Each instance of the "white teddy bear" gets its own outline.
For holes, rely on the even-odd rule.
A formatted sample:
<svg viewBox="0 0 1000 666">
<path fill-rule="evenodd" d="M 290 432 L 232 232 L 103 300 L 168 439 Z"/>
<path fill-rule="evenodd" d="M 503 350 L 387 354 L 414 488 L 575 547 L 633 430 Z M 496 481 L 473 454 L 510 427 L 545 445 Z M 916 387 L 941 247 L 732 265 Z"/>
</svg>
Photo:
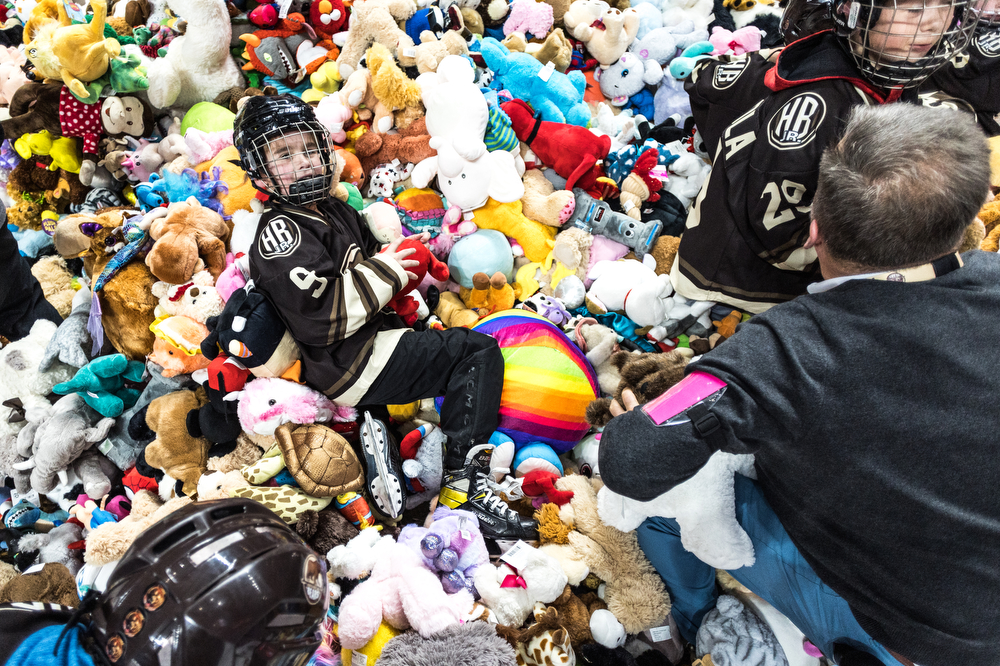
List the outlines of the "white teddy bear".
<svg viewBox="0 0 1000 666">
<path fill-rule="evenodd" d="M 179 285 L 162 282 L 152 284 L 151 293 L 161 301 L 154 311 L 155 317 L 182 315 L 203 323 L 209 318 L 221 314 L 225 306 L 225 302 L 214 286 L 214 280 L 206 269 L 194 274 L 189 282 Z"/>
</svg>

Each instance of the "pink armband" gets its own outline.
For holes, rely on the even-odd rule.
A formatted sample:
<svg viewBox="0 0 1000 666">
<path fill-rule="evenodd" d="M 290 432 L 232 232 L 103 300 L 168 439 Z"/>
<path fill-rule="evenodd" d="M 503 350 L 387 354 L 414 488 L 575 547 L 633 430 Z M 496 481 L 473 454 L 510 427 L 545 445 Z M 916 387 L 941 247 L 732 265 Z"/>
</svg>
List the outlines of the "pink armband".
<svg viewBox="0 0 1000 666">
<path fill-rule="evenodd" d="M 695 371 L 688 375 L 662 395 L 646 404 L 642 408 L 656 425 L 675 425 L 688 422 L 687 411 L 696 405 L 702 404 L 707 408 L 716 402 L 725 391 L 727 384 L 721 380 L 706 373 Z"/>
</svg>

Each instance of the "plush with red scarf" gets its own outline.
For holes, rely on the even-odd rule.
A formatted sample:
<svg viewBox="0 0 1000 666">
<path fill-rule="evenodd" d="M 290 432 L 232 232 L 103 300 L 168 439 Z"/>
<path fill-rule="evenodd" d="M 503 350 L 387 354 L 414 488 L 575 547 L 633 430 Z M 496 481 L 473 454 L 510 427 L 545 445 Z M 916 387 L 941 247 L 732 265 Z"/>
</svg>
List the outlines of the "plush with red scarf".
<svg viewBox="0 0 1000 666">
<path fill-rule="evenodd" d="M 600 164 L 607 155 L 611 146 L 611 139 L 606 136 L 597 136 L 585 128 L 567 124 L 544 121 L 535 117 L 530 106 L 522 100 L 516 99 L 500 105 L 511 119 L 513 129 L 519 140 L 528 144 L 541 161 L 552 168 L 561 176 L 567 179 L 566 189 L 581 188 L 595 196 L 599 195 L 597 188 L 597 179 L 604 175 Z"/>
<path fill-rule="evenodd" d="M 388 303 L 403 319 L 407 324 L 412 326 L 417 320 L 418 301 L 409 295 L 423 280 L 428 272 L 435 280 L 444 281 L 450 277 L 448 266 L 436 258 L 425 245 L 413 238 L 407 238 L 400 243 L 398 250 L 412 248 L 416 251 L 406 259 L 419 261 L 419 266 L 407 269 L 412 273 L 416 275 L 416 279 L 412 279 Z"/>
</svg>

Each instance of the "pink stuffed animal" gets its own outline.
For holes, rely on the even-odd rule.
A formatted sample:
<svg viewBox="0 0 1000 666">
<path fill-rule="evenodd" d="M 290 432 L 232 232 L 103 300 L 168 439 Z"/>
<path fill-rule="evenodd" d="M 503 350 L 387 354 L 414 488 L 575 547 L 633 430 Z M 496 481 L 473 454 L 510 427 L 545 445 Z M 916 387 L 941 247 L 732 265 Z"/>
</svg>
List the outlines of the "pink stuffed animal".
<svg viewBox="0 0 1000 666">
<path fill-rule="evenodd" d="M 548 34 L 552 27 L 554 22 L 553 8 L 550 4 L 533 0 L 515 0 L 511 5 L 511 11 L 503 27 L 504 36 L 508 36 L 515 31 L 531 34 L 536 37 L 543 37 Z"/>
<path fill-rule="evenodd" d="M 241 269 L 236 262 L 241 258 L 247 256 L 241 253 L 238 257 L 229 252 L 226 256 L 227 268 L 221 273 L 216 283 L 216 290 L 221 298 L 227 302 L 232 294 L 246 285 L 246 280 Z"/>
<path fill-rule="evenodd" d="M 233 145 L 233 130 L 229 129 L 208 133 L 193 127 L 188 129 L 184 136 L 184 139 L 191 163 L 198 164 L 213 159 L 220 151 L 229 146 Z"/>
<path fill-rule="evenodd" d="M 308 424 L 327 421 L 344 422 L 356 420 L 358 414 L 354 408 L 336 404 L 317 391 L 291 381 L 279 378 L 258 378 L 247 383 L 239 398 L 238 415 L 241 425 L 245 432 L 271 436 L 279 426 L 286 423 Z"/>
<path fill-rule="evenodd" d="M 14 47 L 0 48 L 0 104 L 8 105 L 17 89 L 29 81 L 21 68 L 27 62 L 24 54 Z"/>
<path fill-rule="evenodd" d="M 732 32 L 720 26 L 715 26 L 708 41 L 715 47 L 711 55 L 729 54 L 734 55 L 741 55 L 760 50 L 762 33 L 760 29 L 753 26 L 746 26 Z"/>
<path fill-rule="evenodd" d="M 339 611 L 339 638 L 342 647 L 349 650 L 360 649 L 372 639 L 383 620 L 397 629 L 414 628 L 424 639 L 460 622 L 473 608 L 473 597 L 465 588 L 452 595 L 446 594 L 438 577 L 421 563 L 420 556 L 407 546 L 395 543 L 374 566 L 370 577 L 354 589 L 341 603 Z"/>
<path fill-rule="evenodd" d="M 470 220 L 466 221 L 462 219 L 462 211 L 460 207 L 452 205 L 448 210 L 443 218 L 440 233 L 429 241 L 429 247 L 433 254 L 444 262 L 446 260 L 456 242 L 463 237 L 478 231 L 477 225 Z"/>
<path fill-rule="evenodd" d="M 342 144 L 346 139 L 346 133 L 343 125 L 353 117 L 353 110 L 343 104 L 339 95 L 330 95 L 321 99 L 315 110 L 316 119 L 329 131 L 331 140 L 335 143 Z"/>
</svg>

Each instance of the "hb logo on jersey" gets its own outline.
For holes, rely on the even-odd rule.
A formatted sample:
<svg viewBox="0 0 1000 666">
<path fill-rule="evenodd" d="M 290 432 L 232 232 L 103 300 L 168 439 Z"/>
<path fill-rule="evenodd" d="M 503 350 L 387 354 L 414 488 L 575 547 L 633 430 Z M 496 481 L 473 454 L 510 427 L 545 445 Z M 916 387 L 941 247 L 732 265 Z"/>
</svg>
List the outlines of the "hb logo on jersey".
<svg viewBox="0 0 1000 666">
<path fill-rule="evenodd" d="M 996 31 L 982 34 L 976 37 L 975 42 L 977 48 L 985 57 L 994 58 L 1000 56 L 1000 32 Z"/>
<path fill-rule="evenodd" d="M 719 90 L 723 90 L 733 85 L 747 67 L 749 60 L 745 58 L 739 61 L 721 64 L 716 67 L 713 79 L 713 87 Z"/>
<path fill-rule="evenodd" d="M 791 98 L 773 115 L 768 125 L 768 139 L 773 146 L 781 150 L 802 148 L 813 140 L 825 117 L 826 109 L 825 101 L 816 93 L 802 93 Z"/>
<path fill-rule="evenodd" d="M 287 218 L 275 218 L 261 231 L 258 241 L 258 251 L 262 258 L 269 259 L 286 256 L 296 249 L 300 241 L 300 233 L 296 224 Z"/>
</svg>

